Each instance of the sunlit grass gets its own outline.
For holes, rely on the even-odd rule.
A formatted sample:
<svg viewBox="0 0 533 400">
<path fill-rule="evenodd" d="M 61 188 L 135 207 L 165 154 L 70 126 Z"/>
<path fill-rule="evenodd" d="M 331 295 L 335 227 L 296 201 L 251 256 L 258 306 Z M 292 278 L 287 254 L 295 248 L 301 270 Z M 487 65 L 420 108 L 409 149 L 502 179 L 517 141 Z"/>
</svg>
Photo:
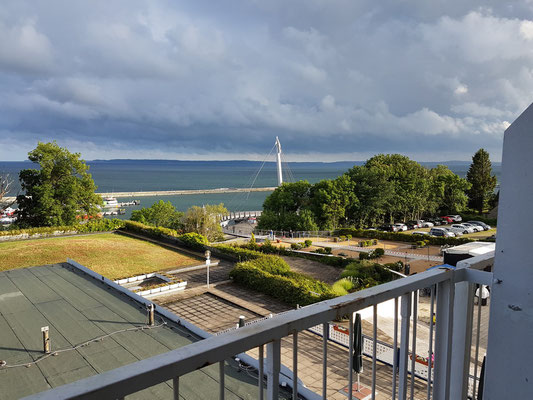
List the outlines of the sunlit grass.
<svg viewBox="0 0 533 400">
<path fill-rule="evenodd" d="M 168 269 L 201 264 L 201 260 L 149 242 L 115 234 L 99 234 L 93 235 L 0 243 L 0 271 L 26 267 L 65 262 L 70 258 L 95 271 L 111 279 L 136 275 Z"/>
</svg>

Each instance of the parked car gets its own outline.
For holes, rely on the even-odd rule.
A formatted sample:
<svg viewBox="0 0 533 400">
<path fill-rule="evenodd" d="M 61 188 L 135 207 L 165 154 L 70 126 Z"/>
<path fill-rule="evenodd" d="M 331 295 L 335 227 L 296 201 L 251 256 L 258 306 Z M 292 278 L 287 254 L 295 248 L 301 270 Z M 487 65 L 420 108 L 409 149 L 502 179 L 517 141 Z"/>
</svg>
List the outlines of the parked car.
<svg viewBox="0 0 533 400">
<path fill-rule="evenodd" d="M 423 231 L 414 231 L 413 230 L 412 235 L 420 235 L 425 236 L 429 235 L 429 232 Z"/>
<path fill-rule="evenodd" d="M 396 227 L 396 231 L 407 231 L 407 226 L 405 224 L 401 223 L 397 223 L 392 226 Z"/>
<path fill-rule="evenodd" d="M 439 237 L 454 237 L 456 236 L 453 232 L 449 231 L 445 228 L 438 228 L 434 227 L 429 231 L 429 235 Z"/>
<path fill-rule="evenodd" d="M 406 224 L 406 225 L 409 230 L 412 229 L 416 229 L 420 227 L 416 221 L 408 221 Z"/>
<path fill-rule="evenodd" d="M 464 234 L 472 233 L 475 231 L 471 228 L 467 228 L 467 227 L 460 224 L 452 224 L 448 229 L 453 232 L 457 234 L 457 233 Z"/>
<path fill-rule="evenodd" d="M 382 225 L 378 227 L 378 230 L 389 232 L 397 232 L 397 228 L 394 225 L 388 224 L 384 225 Z"/>
<path fill-rule="evenodd" d="M 451 217 L 447 216 L 443 216 L 439 218 L 444 221 L 444 224 L 451 224 L 455 222 Z"/>
<path fill-rule="evenodd" d="M 427 227 L 425 228 L 429 227 L 430 228 L 434 226 L 434 223 L 429 221 L 424 221 L 423 220 L 421 228 L 422 227 Z"/>
<path fill-rule="evenodd" d="M 484 230 L 484 228 L 482 226 L 469 223 L 464 222 L 460 224 L 463 225 L 467 227 L 472 228 L 474 232 L 480 232 Z"/>
<path fill-rule="evenodd" d="M 491 226 L 487 224 L 480 221 L 468 221 L 468 223 L 469 223 L 483 227 L 484 230 L 488 230 L 491 229 Z"/>
<path fill-rule="evenodd" d="M 462 217 L 459 215 L 448 215 L 446 216 L 450 218 L 455 222 L 462 222 Z"/>
</svg>

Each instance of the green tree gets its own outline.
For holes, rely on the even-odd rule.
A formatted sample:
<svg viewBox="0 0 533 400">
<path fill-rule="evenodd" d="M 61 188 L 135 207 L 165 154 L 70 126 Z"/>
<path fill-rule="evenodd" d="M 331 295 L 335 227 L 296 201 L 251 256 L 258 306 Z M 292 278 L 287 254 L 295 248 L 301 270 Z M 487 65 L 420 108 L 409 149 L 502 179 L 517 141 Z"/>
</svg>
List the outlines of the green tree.
<svg viewBox="0 0 533 400">
<path fill-rule="evenodd" d="M 308 210 L 310 201 L 310 190 L 312 186 L 308 181 L 300 181 L 293 183 L 284 183 L 271 194 L 266 199 L 263 205 L 263 213 L 259 219 L 258 228 L 262 229 L 285 230 L 316 230 L 317 226 L 314 220 L 314 215 Z"/>
<path fill-rule="evenodd" d="M 49 226 L 70 225 L 76 222 L 76 218 L 80 215 L 95 216 L 99 211 L 97 206 L 103 204 L 100 196 L 95 194 L 96 186 L 91 176 L 88 172 L 89 168 L 84 161 L 80 159 L 80 153 L 71 153 L 65 148 L 61 148 L 55 141 L 50 143 L 38 143 L 37 147 L 28 154 L 29 160 L 39 165 L 40 169 L 27 169 L 20 171 L 19 177 L 24 194 L 17 196 L 17 201 L 20 210 L 18 224 L 22 226 Z"/>
<path fill-rule="evenodd" d="M 346 211 L 349 206 L 353 206 L 357 199 L 354 192 L 355 183 L 345 174 L 333 180 L 323 180 L 314 185 L 311 190 L 310 197 L 310 207 L 314 214 L 318 224 L 321 229 L 336 229 L 341 225 L 345 224 L 346 220 Z"/>
<path fill-rule="evenodd" d="M 193 206 L 186 211 L 184 218 L 184 227 L 187 232 L 194 232 L 203 235 L 210 241 L 216 241 L 222 237 L 221 217 L 228 212 L 222 203 L 218 205 L 206 205 L 201 207 Z"/>
<path fill-rule="evenodd" d="M 182 219 L 185 214 L 175 209 L 171 202 L 165 202 L 161 200 L 159 202 L 155 203 L 149 208 L 143 208 L 139 210 L 134 210 L 132 213 L 131 220 L 141 222 L 141 223 L 164 227 L 176 230 L 183 230 L 183 224 Z"/>
<path fill-rule="evenodd" d="M 476 209 L 480 214 L 488 205 L 488 201 L 492 198 L 497 182 L 497 178 L 492 175 L 492 165 L 489 157 L 489 153 L 483 149 L 479 149 L 474 155 L 472 159 L 472 163 L 467 173 L 467 179 L 471 186 L 468 192 L 469 202 L 469 207 Z"/>
<path fill-rule="evenodd" d="M 439 165 L 430 171 L 431 179 L 431 186 L 430 195 L 428 199 L 429 211 L 433 215 L 436 211 L 440 214 L 455 214 L 461 212 L 466 208 L 468 200 L 466 193 L 470 188 L 470 183 L 465 179 L 460 177 L 454 173 L 446 166 Z"/>
</svg>

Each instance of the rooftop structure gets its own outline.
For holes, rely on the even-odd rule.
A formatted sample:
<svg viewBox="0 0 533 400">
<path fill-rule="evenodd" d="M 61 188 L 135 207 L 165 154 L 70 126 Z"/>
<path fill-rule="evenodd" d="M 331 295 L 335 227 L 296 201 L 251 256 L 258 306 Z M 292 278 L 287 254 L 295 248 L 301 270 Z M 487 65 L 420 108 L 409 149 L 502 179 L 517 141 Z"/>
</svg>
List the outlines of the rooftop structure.
<svg viewBox="0 0 533 400">
<path fill-rule="evenodd" d="M 107 282 L 95 279 L 69 264 L 59 264 L 0 272 L 0 359 L 6 363 L 0 370 L 1 399 L 16 399 L 69 383 L 183 347 L 202 339 L 184 326 L 156 312 L 154 326 L 149 326 L 146 306 L 110 286 Z M 194 372 L 181 380 L 181 398 L 209 398 L 219 390 L 219 373 L 217 365 Z M 239 370 L 238 363 L 230 358 L 225 364 L 225 389 L 229 397 L 239 399 L 255 399 L 257 395 L 257 380 Z M 133 398 L 172 398 L 172 383 L 164 382 L 134 394 Z M 50 354 L 44 354 L 42 327 L 49 327 Z"/>
</svg>

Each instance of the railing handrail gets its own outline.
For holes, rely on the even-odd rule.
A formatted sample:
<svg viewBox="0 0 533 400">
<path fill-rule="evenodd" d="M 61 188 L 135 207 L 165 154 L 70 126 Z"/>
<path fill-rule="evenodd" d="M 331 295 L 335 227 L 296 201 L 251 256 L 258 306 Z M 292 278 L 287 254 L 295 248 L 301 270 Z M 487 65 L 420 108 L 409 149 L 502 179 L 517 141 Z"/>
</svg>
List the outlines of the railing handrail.
<svg viewBox="0 0 533 400">
<path fill-rule="evenodd" d="M 311 305 L 294 310 L 256 324 L 249 325 L 230 333 L 212 337 L 154 357 L 147 359 L 44 392 L 28 397 L 32 399 L 83 398 L 98 396 L 109 398 L 120 398 L 146 388 L 229 358 L 250 349 L 317 325 L 406 294 L 424 288 L 447 281 L 453 283 L 466 280 L 476 275 L 461 273 L 447 269 L 435 269 L 366 289 L 344 296 Z M 490 274 L 480 271 L 474 271 L 480 274 Z"/>
</svg>

